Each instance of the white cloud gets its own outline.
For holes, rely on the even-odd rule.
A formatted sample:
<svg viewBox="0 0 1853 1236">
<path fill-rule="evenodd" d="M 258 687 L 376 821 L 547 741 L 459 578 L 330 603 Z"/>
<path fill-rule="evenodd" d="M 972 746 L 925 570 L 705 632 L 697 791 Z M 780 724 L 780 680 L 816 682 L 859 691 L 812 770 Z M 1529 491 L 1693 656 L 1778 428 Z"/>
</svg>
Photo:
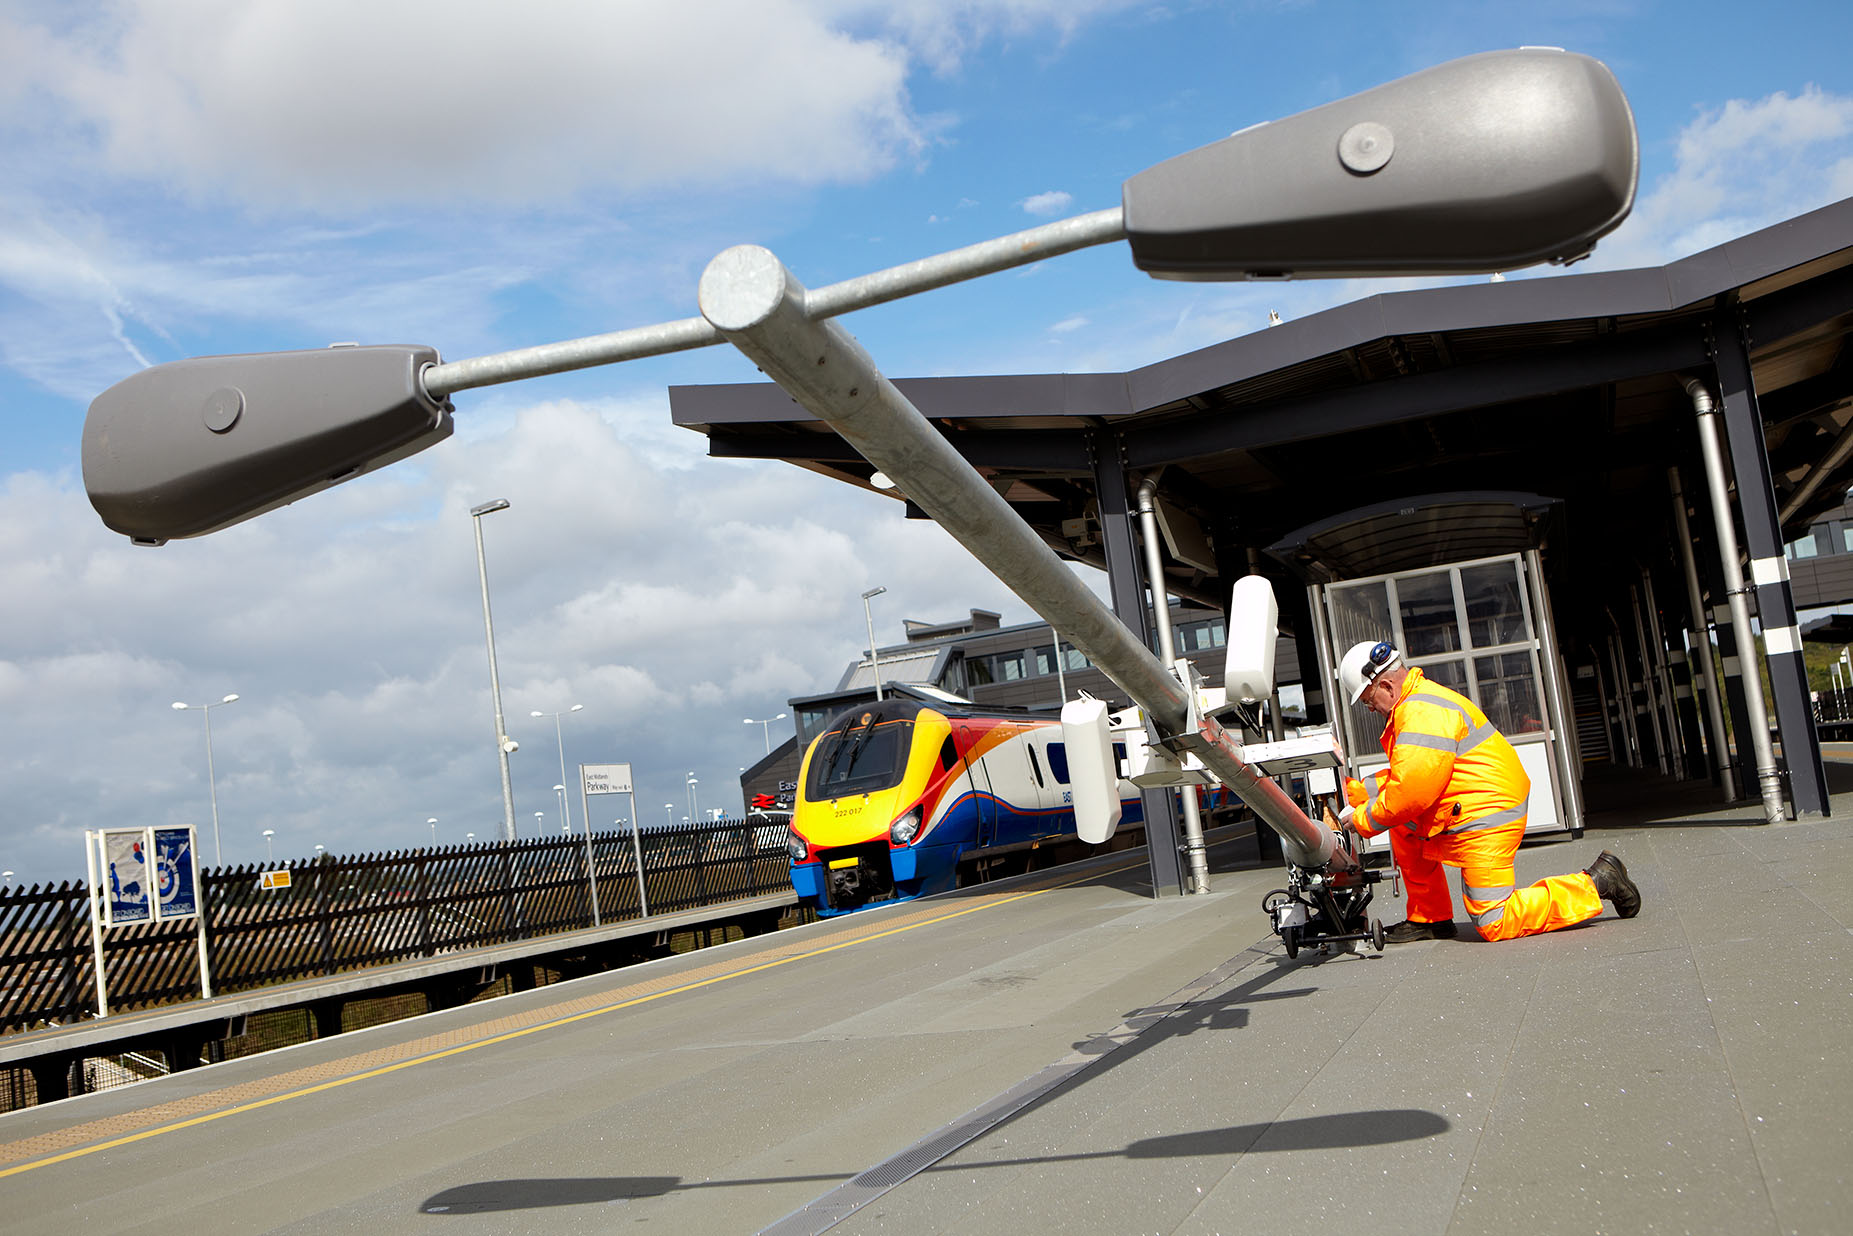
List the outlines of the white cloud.
<svg viewBox="0 0 1853 1236">
<path fill-rule="evenodd" d="M 1664 264 L 1853 194 L 1853 98 L 1809 86 L 1793 96 L 1781 91 L 1755 100 L 1735 100 L 1700 113 L 1676 138 L 1674 170 L 1644 188 L 1633 213 L 1616 233 L 1599 244 L 1594 264 L 1606 268 Z"/>
<path fill-rule="evenodd" d="M 898 640 L 903 616 L 946 621 L 973 604 L 1029 616 L 937 526 L 904 521 L 900 504 L 781 465 L 703 459 L 703 439 L 670 425 L 663 397 L 597 405 L 562 400 L 513 406 L 498 428 L 474 428 L 412 460 L 210 537 L 141 550 L 101 528 L 72 478 L 17 472 L 0 480 L 0 630 L 0 781 L 7 785 L 9 865 L 35 879 L 81 871 L 78 832 L 120 812 L 150 823 L 193 823 L 209 831 L 201 722 L 168 706 L 238 692 L 242 699 L 212 718 L 226 856 L 249 860 L 263 828 L 276 828 L 278 852 L 371 850 L 420 844 L 434 814 L 447 840 L 493 833 L 500 810 L 470 505 L 500 495 L 513 504 L 483 523 L 505 714 L 522 748 L 515 761 L 518 818 L 529 828 L 536 808 L 555 816 L 551 787 L 560 775 L 551 723 L 528 714 L 585 704 L 566 724 L 567 762 L 633 761 L 644 803 L 679 797 L 682 771 L 697 769 L 705 805 L 737 807 L 737 771 L 764 753 L 761 733 L 738 719 L 780 713 L 791 696 L 830 689 L 864 641 L 859 591 L 879 582 L 890 590 L 875 609 L 880 637 Z"/>
<path fill-rule="evenodd" d="M 1065 191 L 1056 190 L 1033 195 L 1021 200 L 1018 204 L 1026 213 L 1039 216 L 1054 216 L 1067 210 L 1073 203 L 1073 195 Z"/>
</svg>

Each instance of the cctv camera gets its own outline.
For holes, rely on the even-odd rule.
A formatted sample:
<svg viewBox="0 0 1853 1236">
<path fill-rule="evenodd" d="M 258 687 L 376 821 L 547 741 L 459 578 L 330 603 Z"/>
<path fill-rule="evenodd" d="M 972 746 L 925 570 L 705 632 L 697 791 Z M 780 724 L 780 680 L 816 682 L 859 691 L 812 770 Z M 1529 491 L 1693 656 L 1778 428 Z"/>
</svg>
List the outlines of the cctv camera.
<svg viewBox="0 0 1853 1236">
<path fill-rule="evenodd" d="M 513 754 L 518 751 L 519 745 L 517 741 L 511 738 L 506 738 L 503 743 L 503 749 L 506 754 Z"/>
</svg>

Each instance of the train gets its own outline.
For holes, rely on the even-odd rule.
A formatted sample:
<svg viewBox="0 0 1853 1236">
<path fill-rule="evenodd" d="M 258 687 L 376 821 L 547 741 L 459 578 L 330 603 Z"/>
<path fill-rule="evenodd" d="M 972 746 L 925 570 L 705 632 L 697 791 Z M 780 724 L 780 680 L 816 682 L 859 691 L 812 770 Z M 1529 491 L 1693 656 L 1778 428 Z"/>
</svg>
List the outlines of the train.
<svg viewBox="0 0 1853 1236">
<path fill-rule="evenodd" d="M 1016 862 L 1037 849 L 1078 842 L 1063 732 L 1058 719 L 1045 714 L 894 696 L 838 715 L 810 745 L 801 766 L 790 826 L 791 879 L 797 895 L 821 915 L 840 914 L 878 903 L 906 900 L 955 888 L 963 871 L 984 872 L 990 864 Z M 1138 788 L 1123 780 L 1118 784 L 1123 811 L 1118 844 L 1129 844 L 1144 825 Z"/>
</svg>

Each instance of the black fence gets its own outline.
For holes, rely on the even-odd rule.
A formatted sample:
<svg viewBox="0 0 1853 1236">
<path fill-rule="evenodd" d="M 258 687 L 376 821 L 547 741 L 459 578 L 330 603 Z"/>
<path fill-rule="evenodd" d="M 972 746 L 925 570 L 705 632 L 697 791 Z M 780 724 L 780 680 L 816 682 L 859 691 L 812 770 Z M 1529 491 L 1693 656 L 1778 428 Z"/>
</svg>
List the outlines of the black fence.
<svg viewBox="0 0 1853 1236">
<path fill-rule="evenodd" d="M 215 994 L 591 927 L 594 881 L 600 922 L 640 918 L 640 888 L 630 832 L 593 833 L 589 865 L 585 837 L 480 844 L 202 870 L 207 956 Z M 0 891 L 0 1033 L 84 1020 L 96 1014 L 93 942 L 83 881 Z M 643 830 L 638 837 L 648 908 L 654 915 L 777 891 L 790 885 L 785 825 L 719 820 L 712 824 Z M 109 1007 L 113 1013 L 194 998 L 201 994 L 195 919 L 119 927 L 102 935 Z M 288 871 L 288 887 L 261 888 L 264 871 Z"/>
</svg>

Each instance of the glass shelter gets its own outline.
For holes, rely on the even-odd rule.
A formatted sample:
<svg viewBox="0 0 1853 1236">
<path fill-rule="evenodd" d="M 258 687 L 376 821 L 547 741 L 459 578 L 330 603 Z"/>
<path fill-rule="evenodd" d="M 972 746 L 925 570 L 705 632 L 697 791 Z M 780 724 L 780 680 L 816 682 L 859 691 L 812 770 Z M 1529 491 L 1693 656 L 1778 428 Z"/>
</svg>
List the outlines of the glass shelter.
<svg viewBox="0 0 1853 1236">
<path fill-rule="evenodd" d="M 1548 594 L 1536 549 L 1528 551 L 1309 586 L 1309 601 L 1317 622 L 1320 666 L 1352 776 L 1362 777 L 1388 766 L 1380 745 L 1384 721 L 1360 704 L 1349 704 L 1338 687 L 1336 667 L 1345 650 L 1358 642 L 1390 639 L 1425 676 L 1470 698 L 1512 743 L 1532 783 L 1527 834 L 1564 830 L 1581 835 L 1583 814 L 1574 727 L 1567 724 L 1567 679 L 1554 639 Z"/>
</svg>

